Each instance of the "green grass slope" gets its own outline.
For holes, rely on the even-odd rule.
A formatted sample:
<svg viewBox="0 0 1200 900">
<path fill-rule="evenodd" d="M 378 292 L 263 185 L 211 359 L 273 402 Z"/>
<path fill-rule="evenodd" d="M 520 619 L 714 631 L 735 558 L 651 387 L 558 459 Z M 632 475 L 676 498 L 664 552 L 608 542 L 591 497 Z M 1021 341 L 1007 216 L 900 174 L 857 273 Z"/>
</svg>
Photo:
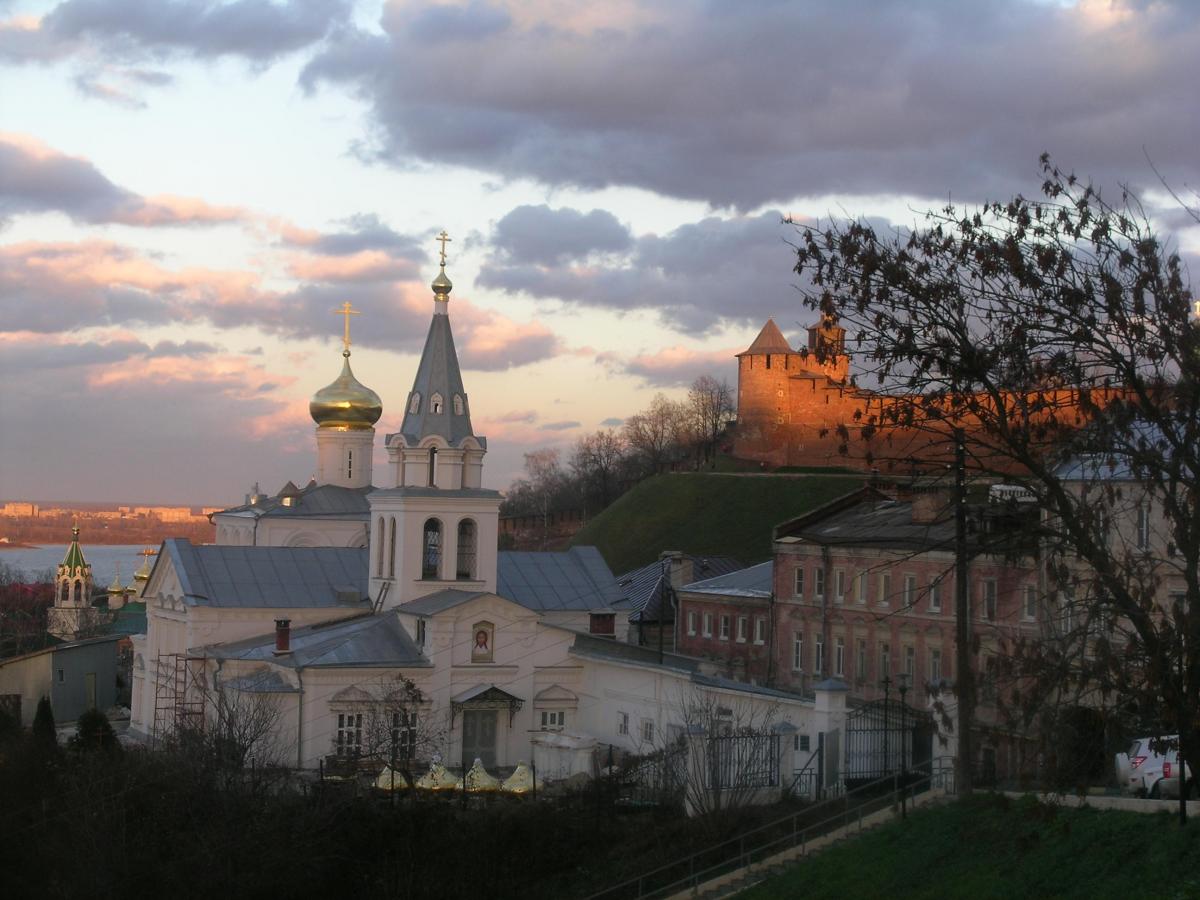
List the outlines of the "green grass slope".
<svg viewBox="0 0 1200 900">
<path fill-rule="evenodd" d="M 780 900 L 802 896 L 806 900 L 886 897 L 890 900 L 1061 898 L 1194 898 L 1200 896 L 1200 823 L 1194 820 L 1181 829 L 1172 814 L 1070 809 L 1041 804 L 1032 798 L 1013 800 L 997 795 L 981 795 L 949 805 L 912 812 L 907 822 L 896 822 L 836 846 L 794 866 L 791 870 L 740 895 L 745 900 Z"/>
<path fill-rule="evenodd" d="M 677 550 L 692 554 L 731 556 L 750 564 L 770 558 L 772 527 L 820 506 L 862 486 L 862 475 L 819 475 L 793 476 L 686 473 L 655 476 L 640 483 L 592 520 L 574 537 L 573 546 L 596 545 L 615 574 L 620 574 L 654 561 L 662 550 Z"/>
</svg>

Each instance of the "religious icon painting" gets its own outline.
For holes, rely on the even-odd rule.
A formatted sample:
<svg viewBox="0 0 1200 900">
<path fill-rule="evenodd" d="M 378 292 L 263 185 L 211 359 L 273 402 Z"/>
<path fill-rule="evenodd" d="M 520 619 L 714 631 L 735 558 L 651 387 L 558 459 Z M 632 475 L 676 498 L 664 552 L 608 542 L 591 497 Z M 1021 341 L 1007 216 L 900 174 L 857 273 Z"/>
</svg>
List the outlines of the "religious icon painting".
<svg viewBox="0 0 1200 900">
<path fill-rule="evenodd" d="M 472 626 L 472 639 L 471 662 L 493 662 L 494 634 L 495 629 L 493 623 L 485 621 L 481 621 Z"/>
</svg>

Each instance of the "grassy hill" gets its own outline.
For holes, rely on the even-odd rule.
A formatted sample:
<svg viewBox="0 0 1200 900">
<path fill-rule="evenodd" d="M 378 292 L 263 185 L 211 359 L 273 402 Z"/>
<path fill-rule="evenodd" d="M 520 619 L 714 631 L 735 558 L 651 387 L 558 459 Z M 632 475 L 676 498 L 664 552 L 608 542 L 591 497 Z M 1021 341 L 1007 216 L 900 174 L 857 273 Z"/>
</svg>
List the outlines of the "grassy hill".
<svg viewBox="0 0 1200 900">
<path fill-rule="evenodd" d="M 771 555 L 771 537 L 773 526 L 822 505 L 864 484 L 862 475 L 747 475 L 700 473 L 658 475 L 640 483 L 588 523 L 573 539 L 573 545 L 597 545 L 614 573 L 620 574 L 653 561 L 662 550 L 678 550 L 693 554 L 733 556 L 749 564 L 765 560 Z"/>
<path fill-rule="evenodd" d="M 886 897 L 892 900 L 1023 898 L 1188 898 L 1200 896 L 1200 823 L 1194 819 L 1182 829 L 1172 814 L 1072 809 L 1042 804 L 1031 798 L 1015 800 L 996 795 L 979 795 L 950 805 L 920 810 L 910 815 L 908 822 L 895 822 L 834 847 L 741 895 L 746 900 L 779 900 L 803 896 L 805 900 Z"/>
</svg>

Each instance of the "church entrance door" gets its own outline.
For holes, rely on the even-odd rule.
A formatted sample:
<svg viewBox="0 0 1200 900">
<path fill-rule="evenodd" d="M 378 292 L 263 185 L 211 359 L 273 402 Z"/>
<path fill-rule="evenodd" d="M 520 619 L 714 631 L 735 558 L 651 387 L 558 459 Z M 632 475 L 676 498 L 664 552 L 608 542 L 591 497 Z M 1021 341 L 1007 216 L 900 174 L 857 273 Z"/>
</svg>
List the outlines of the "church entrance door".
<svg viewBox="0 0 1200 900">
<path fill-rule="evenodd" d="M 479 758 L 485 767 L 494 767 L 496 759 L 497 710 L 472 710 L 468 709 L 463 711 L 463 759 L 467 766 L 471 765 L 475 758 Z"/>
</svg>

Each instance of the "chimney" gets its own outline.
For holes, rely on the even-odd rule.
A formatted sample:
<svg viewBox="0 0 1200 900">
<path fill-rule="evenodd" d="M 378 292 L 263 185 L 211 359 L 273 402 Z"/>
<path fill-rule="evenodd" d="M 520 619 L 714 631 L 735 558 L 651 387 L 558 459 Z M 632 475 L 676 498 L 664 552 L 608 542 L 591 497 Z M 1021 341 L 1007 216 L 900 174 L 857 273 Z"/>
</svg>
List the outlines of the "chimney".
<svg viewBox="0 0 1200 900">
<path fill-rule="evenodd" d="M 948 491 L 937 489 L 916 491 L 912 498 L 912 524 L 934 524 L 949 516 L 951 512 L 951 499 Z"/>
<path fill-rule="evenodd" d="M 276 629 L 274 654 L 278 656 L 290 653 L 290 619 L 275 619 L 275 625 Z"/>
<path fill-rule="evenodd" d="M 678 588 L 694 580 L 692 576 L 693 560 L 680 551 L 661 551 L 660 556 L 660 561 L 667 561 L 667 571 L 672 587 Z"/>
</svg>

